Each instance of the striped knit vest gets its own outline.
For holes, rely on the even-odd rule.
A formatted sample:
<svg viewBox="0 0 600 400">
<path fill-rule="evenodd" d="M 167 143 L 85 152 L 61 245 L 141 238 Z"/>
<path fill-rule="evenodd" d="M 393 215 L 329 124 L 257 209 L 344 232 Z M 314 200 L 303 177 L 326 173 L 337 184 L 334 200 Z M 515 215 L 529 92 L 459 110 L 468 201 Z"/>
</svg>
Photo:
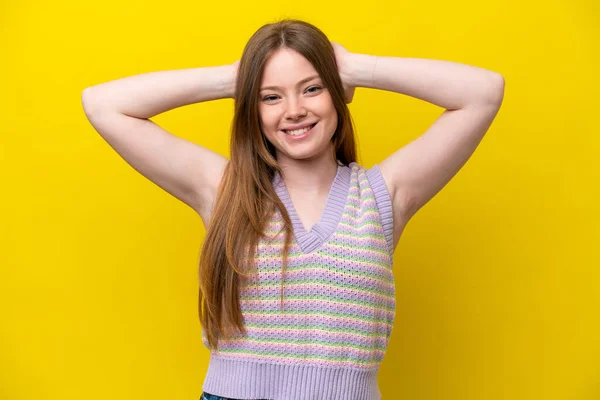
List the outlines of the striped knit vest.
<svg viewBox="0 0 600 400">
<path fill-rule="evenodd" d="M 283 180 L 277 174 L 273 182 L 274 189 L 286 207 L 294 228 L 285 277 L 283 310 L 280 306 L 282 254 L 284 240 L 283 221 L 280 211 L 275 211 L 267 224 L 265 235 L 259 243 L 255 257 L 258 273 L 241 293 L 241 305 L 247 334 L 220 341 L 218 351 L 212 351 L 203 390 L 214 395 L 237 399 L 300 400 L 371 400 L 381 398 L 377 382 L 377 374 L 388 344 L 395 314 L 395 295 L 393 275 L 392 212 L 390 196 L 377 165 L 368 170 L 354 162 L 347 166 L 339 165 L 320 221 L 307 232 L 296 214 Z M 203 331 L 203 343 L 207 344 Z"/>
</svg>

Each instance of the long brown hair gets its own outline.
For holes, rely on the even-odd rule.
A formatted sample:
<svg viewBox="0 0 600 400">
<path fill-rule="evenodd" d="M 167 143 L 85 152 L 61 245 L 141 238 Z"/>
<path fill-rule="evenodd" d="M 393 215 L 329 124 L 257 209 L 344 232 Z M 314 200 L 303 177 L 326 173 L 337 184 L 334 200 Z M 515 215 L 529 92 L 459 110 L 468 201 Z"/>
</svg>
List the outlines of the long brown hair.
<svg viewBox="0 0 600 400">
<path fill-rule="evenodd" d="M 230 160 L 226 166 L 200 255 L 199 272 L 199 315 L 210 349 L 217 349 L 219 340 L 227 337 L 235 331 L 246 334 L 240 303 L 240 290 L 255 270 L 254 254 L 268 217 L 278 208 L 284 220 L 285 238 L 283 253 L 281 299 L 283 303 L 283 289 L 284 275 L 293 229 L 288 213 L 272 186 L 272 181 L 276 172 L 283 175 L 276 157 L 275 148 L 262 133 L 259 120 L 259 90 L 266 61 L 277 49 L 286 48 L 294 50 L 306 58 L 315 68 L 329 92 L 338 115 L 338 124 L 332 139 L 335 158 L 345 166 L 356 160 L 356 148 L 351 117 L 346 102 L 333 48 L 325 34 L 309 23 L 296 20 L 284 20 L 265 25 L 256 31 L 245 46 L 239 65 L 235 94 L 235 105 L 230 144 Z"/>
</svg>

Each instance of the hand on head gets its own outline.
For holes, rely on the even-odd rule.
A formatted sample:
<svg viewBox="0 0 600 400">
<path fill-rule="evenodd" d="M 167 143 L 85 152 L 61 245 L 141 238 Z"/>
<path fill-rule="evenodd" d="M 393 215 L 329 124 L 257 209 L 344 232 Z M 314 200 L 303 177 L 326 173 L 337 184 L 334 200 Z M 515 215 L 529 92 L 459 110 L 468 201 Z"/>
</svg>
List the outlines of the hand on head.
<svg viewBox="0 0 600 400">
<path fill-rule="evenodd" d="M 335 42 L 331 42 L 334 50 L 339 73 L 342 80 L 345 95 L 346 103 L 348 104 L 352 102 L 355 90 L 355 87 L 350 83 L 349 60 L 349 55 L 352 54 L 341 45 Z M 233 68 L 236 79 L 238 73 L 240 60 L 238 60 L 231 64 Z"/>
<path fill-rule="evenodd" d="M 346 103 L 351 103 L 355 92 L 355 88 L 350 82 L 350 63 L 349 59 L 351 53 L 341 45 L 335 42 L 331 42 L 335 53 L 339 73 L 341 78 L 345 93 Z"/>
</svg>

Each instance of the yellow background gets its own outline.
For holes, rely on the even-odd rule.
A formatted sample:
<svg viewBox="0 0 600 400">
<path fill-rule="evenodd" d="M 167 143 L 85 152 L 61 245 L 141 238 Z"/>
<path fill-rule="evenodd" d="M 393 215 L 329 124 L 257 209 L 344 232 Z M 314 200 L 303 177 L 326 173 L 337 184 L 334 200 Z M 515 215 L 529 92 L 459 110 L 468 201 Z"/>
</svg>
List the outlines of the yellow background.
<svg viewBox="0 0 600 400">
<path fill-rule="evenodd" d="M 600 399 L 600 384 L 599 135 L 600 7 L 596 1 L 390 1 L 379 2 L 271 1 L 151 1 L 55 2 L 4 0 L 0 7 L 0 177 L 2 184 L 0 231 L 0 400 L 199 399 L 209 356 L 201 341 L 197 310 L 197 260 L 205 230 L 197 214 L 134 171 L 95 132 L 84 116 L 79 97 L 86 86 L 143 72 L 225 64 L 238 59 L 249 36 L 263 24 L 285 16 L 306 19 L 355 53 L 443 59 L 474 65 L 500 72 L 506 79 L 506 97 L 500 113 L 476 153 L 454 180 L 411 220 L 395 253 L 398 310 L 392 339 L 379 376 L 383 399 L 463 400 Z M 351 107 L 360 144 L 360 163 L 368 168 L 422 133 L 443 111 L 436 106 L 398 94 L 358 89 Z M 232 100 L 187 106 L 158 116 L 155 121 L 174 133 L 227 156 Z"/>
</svg>

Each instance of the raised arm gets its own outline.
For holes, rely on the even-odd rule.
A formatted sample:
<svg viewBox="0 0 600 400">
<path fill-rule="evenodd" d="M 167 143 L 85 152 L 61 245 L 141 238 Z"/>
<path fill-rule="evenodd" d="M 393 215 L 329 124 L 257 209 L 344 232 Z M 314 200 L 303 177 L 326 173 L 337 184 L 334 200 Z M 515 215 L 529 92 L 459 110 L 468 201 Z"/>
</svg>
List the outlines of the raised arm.
<svg viewBox="0 0 600 400">
<path fill-rule="evenodd" d="M 197 211 L 207 225 L 207 223 L 220 180 L 228 159 L 203 147 L 173 135 L 148 119 L 153 116 L 181 106 L 206 101 L 233 97 L 238 63 L 223 66 L 154 72 L 129 77 L 86 88 L 82 95 L 82 103 L 86 116 L 95 129 L 116 152 L 130 165 L 147 178 Z"/>
<path fill-rule="evenodd" d="M 498 73 L 472 66 L 447 61 L 424 59 L 392 57 L 378 57 L 369 55 L 348 53 L 343 47 L 336 45 L 336 55 L 341 62 L 340 71 L 343 80 L 349 86 L 373 88 L 405 94 L 445 108 L 443 113 L 426 132 L 413 141 L 393 153 L 378 165 L 392 197 L 395 221 L 394 226 L 396 242 L 404 226 L 413 215 L 448 183 L 470 157 L 487 131 L 497 114 L 503 100 L 504 90 L 504 78 Z"/>
</svg>

